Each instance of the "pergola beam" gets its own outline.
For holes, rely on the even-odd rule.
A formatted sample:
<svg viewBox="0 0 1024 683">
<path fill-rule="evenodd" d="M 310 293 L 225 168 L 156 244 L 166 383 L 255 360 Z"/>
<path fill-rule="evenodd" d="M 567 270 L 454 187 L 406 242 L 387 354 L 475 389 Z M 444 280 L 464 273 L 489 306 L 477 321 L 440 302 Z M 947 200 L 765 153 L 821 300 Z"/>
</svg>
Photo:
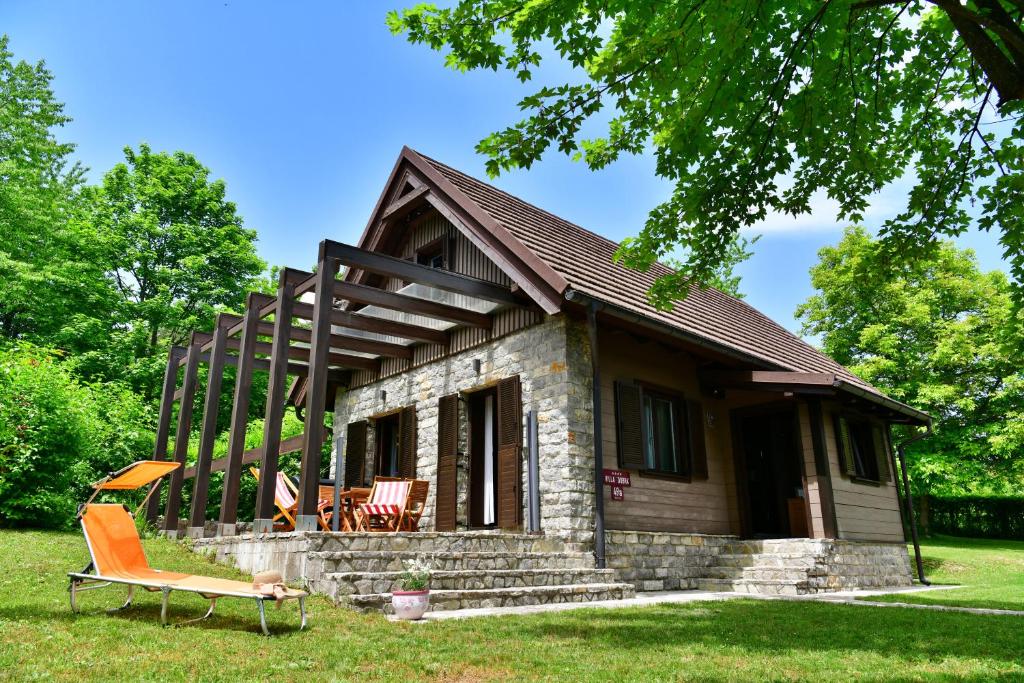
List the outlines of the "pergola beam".
<svg viewBox="0 0 1024 683">
<path fill-rule="evenodd" d="M 429 300 L 386 291 L 364 285 L 340 281 L 335 281 L 334 286 L 334 297 L 358 304 L 374 305 L 402 312 L 417 314 L 483 329 L 490 329 L 493 321 L 489 315 Z"/>
<path fill-rule="evenodd" d="M 337 259 L 341 264 L 354 269 L 417 283 L 452 292 L 504 305 L 523 306 L 527 303 L 507 287 L 491 282 L 416 263 L 330 240 L 322 240 L 321 250 L 325 257 Z"/>
<path fill-rule="evenodd" d="M 187 457 L 193 410 L 193 400 L 196 389 L 200 350 L 200 346 L 211 338 L 208 334 L 194 332 L 185 357 L 185 371 L 182 388 L 182 394 L 175 439 L 174 460 L 182 465 L 171 472 L 164 518 L 164 533 L 171 538 L 177 537 L 179 509 L 181 502 L 181 491 L 183 484 L 182 471 Z"/>
<path fill-rule="evenodd" d="M 341 310 L 333 309 L 331 313 L 331 321 L 334 326 L 398 337 L 420 342 L 444 345 L 448 343 L 448 332 L 406 323 L 368 316 Z M 313 315 L 313 305 L 303 302 L 295 302 L 293 314 L 295 318 L 311 320 Z M 293 328 L 293 338 L 308 343 L 311 339 L 311 331 L 305 328 Z"/>
<path fill-rule="evenodd" d="M 196 464 L 196 476 L 194 481 L 188 535 L 193 538 L 202 538 L 204 534 L 210 477 L 210 466 L 217 428 L 217 421 L 225 363 L 227 334 L 228 328 L 237 320 L 237 316 L 222 313 L 217 315 L 210 351 L 210 358 L 199 445 Z"/>
<path fill-rule="evenodd" d="M 169 350 L 163 385 L 153 457 L 156 461 L 166 460 L 170 425 L 174 403 L 177 399 L 177 377 L 178 361 L 186 354 L 186 348 L 179 346 L 172 346 Z M 146 518 L 150 524 L 154 524 L 157 520 L 159 513 L 159 479 L 147 503 Z"/>
<path fill-rule="evenodd" d="M 256 338 L 260 333 L 259 311 L 262 305 L 270 301 L 272 297 L 251 291 L 247 298 L 246 310 L 242 323 L 241 336 L 239 343 L 239 358 L 229 431 L 227 454 L 224 458 L 210 462 L 210 472 L 224 470 L 220 516 L 217 529 L 217 536 L 234 535 L 240 487 L 241 468 L 244 464 L 243 454 L 248 423 L 248 416 L 254 368 Z M 223 461 L 223 467 L 213 467 Z"/>
</svg>

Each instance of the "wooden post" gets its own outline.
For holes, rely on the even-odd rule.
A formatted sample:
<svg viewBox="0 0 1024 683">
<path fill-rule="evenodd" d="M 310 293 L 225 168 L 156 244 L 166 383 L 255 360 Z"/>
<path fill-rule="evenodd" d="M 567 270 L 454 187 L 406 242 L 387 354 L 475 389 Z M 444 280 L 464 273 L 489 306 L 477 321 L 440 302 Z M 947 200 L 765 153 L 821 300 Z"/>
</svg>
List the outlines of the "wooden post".
<svg viewBox="0 0 1024 683">
<path fill-rule="evenodd" d="M 225 361 L 227 336 L 227 328 L 240 320 L 238 317 L 225 314 L 218 314 L 214 332 L 208 367 L 208 374 L 199 446 L 195 468 L 190 520 L 188 535 L 192 538 L 203 538 L 204 532 L 212 456 L 216 434 L 216 430 Z"/>
<path fill-rule="evenodd" d="M 174 449 L 174 459 L 183 465 L 171 472 L 164 521 L 164 534 L 171 538 L 177 538 L 178 519 L 184 470 L 187 454 L 192 420 L 193 404 L 197 381 L 197 373 L 201 355 L 201 346 L 210 339 L 210 335 L 193 332 L 187 352 Z"/>
<path fill-rule="evenodd" d="M 227 459 L 223 484 L 220 519 L 217 530 L 217 536 L 235 535 L 242 463 L 247 427 L 255 357 L 254 353 L 260 319 L 260 309 L 273 301 L 272 297 L 251 291 L 248 296 L 239 347 L 239 356 L 229 433 Z"/>
<path fill-rule="evenodd" d="M 328 366 L 335 279 L 340 266 L 336 259 L 325 257 L 325 242 L 321 242 L 319 263 L 316 275 L 316 296 L 312 324 L 312 336 L 307 384 L 304 439 L 302 453 L 297 522 L 296 530 L 316 530 L 321 458 L 321 450 L 323 442 L 323 425 L 328 377 Z"/>
<path fill-rule="evenodd" d="M 179 346 L 172 346 L 169 351 L 161 398 L 153 459 L 160 461 L 166 460 L 170 424 L 175 400 L 174 395 L 177 388 L 177 374 L 180 359 L 185 355 L 186 349 Z M 147 503 L 146 519 L 151 524 L 155 524 L 159 515 L 159 503 L 160 499 L 159 490 L 160 480 L 154 490 Z"/>
<path fill-rule="evenodd" d="M 815 466 L 815 471 L 817 475 L 819 504 L 821 509 L 824 538 L 838 539 L 838 530 L 830 467 L 826 444 L 823 409 L 819 398 L 809 398 L 807 402 L 808 407 Z M 805 490 L 805 496 L 809 494 Z"/>
<path fill-rule="evenodd" d="M 292 316 L 297 280 L 301 280 L 292 269 L 283 269 L 280 273 L 270 364 L 269 381 L 264 425 L 263 450 L 253 527 L 254 534 L 272 532 L 275 507 L 275 495 L 282 422 L 288 371 L 288 350 L 291 334 Z"/>
</svg>

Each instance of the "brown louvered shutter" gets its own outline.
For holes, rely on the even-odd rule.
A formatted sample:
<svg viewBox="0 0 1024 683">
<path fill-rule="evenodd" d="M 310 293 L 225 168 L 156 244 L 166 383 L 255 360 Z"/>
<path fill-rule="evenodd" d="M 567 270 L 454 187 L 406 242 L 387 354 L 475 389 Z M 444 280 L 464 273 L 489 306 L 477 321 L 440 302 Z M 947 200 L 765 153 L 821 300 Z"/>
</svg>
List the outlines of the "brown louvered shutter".
<svg viewBox="0 0 1024 683">
<path fill-rule="evenodd" d="M 616 425 L 619 467 L 623 469 L 642 469 L 644 465 L 642 415 L 642 397 L 640 388 L 635 385 L 618 381 L 615 384 L 616 406 Z"/>
<path fill-rule="evenodd" d="M 708 470 L 706 446 L 704 423 L 704 413 L 702 404 L 698 401 L 692 400 L 686 400 L 687 422 L 689 429 L 690 475 L 693 480 L 706 480 L 708 476 Z"/>
<path fill-rule="evenodd" d="M 458 420 L 458 396 L 454 394 L 440 397 L 438 407 L 438 458 L 436 484 L 435 531 L 454 531 L 456 527 L 457 499 L 457 468 L 459 427 Z"/>
<path fill-rule="evenodd" d="M 878 426 L 872 426 L 872 432 L 873 442 L 878 471 L 878 480 L 881 482 L 887 482 L 891 480 L 888 462 L 888 454 L 882 428 Z"/>
<path fill-rule="evenodd" d="M 365 459 L 367 443 L 367 434 L 368 424 L 365 420 L 348 424 L 345 448 L 344 486 L 347 488 L 364 486 Z"/>
<path fill-rule="evenodd" d="M 522 441 L 522 420 L 521 387 L 519 377 L 515 376 L 500 381 L 497 387 L 497 417 L 498 421 L 497 452 L 497 468 L 496 519 L 498 527 L 508 529 L 519 526 L 520 506 L 520 448 Z"/>
<path fill-rule="evenodd" d="M 835 434 L 835 438 L 838 450 L 839 460 L 842 471 L 847 475 L 853 477 L 857 476 L 855 459 L 848 422 L 846 418 L 840 415 L 836 415 L 834 419 Z"/>
<path fill-rule="evenodd" d="M 416 474 L 417 447 L 416 438 L 416 406 L 409 406 L 401 410 L 399 414 L 399 435 L 398 476 L 404 478 L 415 478 Z"/>
</svg>

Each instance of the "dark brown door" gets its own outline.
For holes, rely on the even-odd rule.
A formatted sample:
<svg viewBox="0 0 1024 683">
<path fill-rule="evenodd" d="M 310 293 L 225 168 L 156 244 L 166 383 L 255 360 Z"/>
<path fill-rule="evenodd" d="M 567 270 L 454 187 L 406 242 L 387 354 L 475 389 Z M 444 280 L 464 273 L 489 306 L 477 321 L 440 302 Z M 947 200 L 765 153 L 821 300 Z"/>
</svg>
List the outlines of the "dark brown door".
<svg viewBox="0 0 1024 683">
<path fill-rule="evenodd" d="M 522 420 L 521 389 L 519 376 L 500 381 L 497 388 L 496 416 L 498 425 L 497 430 L 496 458 L 497 482 L 496 506 L 497 524 L 502 529 L 514 529 L 520 527 L 521 493 L 520 451 L 523 431 Z"/>
</svg>

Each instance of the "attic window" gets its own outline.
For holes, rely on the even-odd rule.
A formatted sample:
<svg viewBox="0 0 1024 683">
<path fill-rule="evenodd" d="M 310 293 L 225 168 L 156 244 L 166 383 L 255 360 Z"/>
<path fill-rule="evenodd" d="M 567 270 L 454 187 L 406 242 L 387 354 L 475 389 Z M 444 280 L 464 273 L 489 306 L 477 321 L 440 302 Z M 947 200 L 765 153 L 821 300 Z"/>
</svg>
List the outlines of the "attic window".
<svg viewBox="0 0 1024 683">
<path fill-rule="evenodd" d="M 447 241 L 444 237 L 434 240 L 416 251 L 416 263 L 433 268 L 442 269 L 449 269 L 449 256 L 447 246 Z"/>
</svg>

